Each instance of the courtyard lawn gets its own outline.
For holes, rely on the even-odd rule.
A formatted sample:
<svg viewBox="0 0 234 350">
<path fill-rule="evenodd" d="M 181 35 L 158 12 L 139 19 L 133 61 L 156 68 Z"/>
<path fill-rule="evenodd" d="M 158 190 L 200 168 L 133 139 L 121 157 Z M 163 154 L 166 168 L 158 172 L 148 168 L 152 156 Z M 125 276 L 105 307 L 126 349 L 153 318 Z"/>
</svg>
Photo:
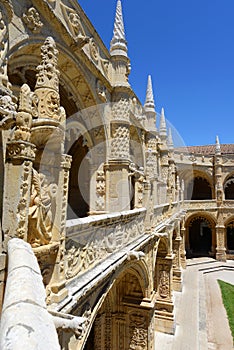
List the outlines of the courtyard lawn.
<svg viewBox="0 0 234 350">
<path fill-rule="evenodd" d="M 234 285 L 228 283 L 221 280 L 218 280 L 219 285 L 221 290 L 223 302 L 224 305 L 226 310 L 232 335 L 234 341 Z"/>
</svg>

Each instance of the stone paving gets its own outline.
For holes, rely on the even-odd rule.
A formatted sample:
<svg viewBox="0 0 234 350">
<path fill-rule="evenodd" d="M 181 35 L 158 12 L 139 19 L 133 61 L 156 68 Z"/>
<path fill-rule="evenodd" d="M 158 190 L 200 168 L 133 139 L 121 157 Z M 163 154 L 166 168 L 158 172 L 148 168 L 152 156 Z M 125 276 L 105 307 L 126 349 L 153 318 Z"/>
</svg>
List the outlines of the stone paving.
<svg viewBox="0 0 234 350">
<path fill-rule="evenodd" d="M 175 304 L 176 326 L 175 335 L 169 335 L 157 332 L 156 333 L 155 350 L 230 350 L 234 349 L 233 342 L 227 318 L 225 309 L 222 302 L 221 294 L 217 279 L 223 280 L 234 285 L 234 261 L 229 261 L 225 263 L 208 258 L 197 258 L 187 260 L 187 268 L 183 274 L 183 289 L 182 293 L 178 292 L 174 292 Z"/>
</svg>

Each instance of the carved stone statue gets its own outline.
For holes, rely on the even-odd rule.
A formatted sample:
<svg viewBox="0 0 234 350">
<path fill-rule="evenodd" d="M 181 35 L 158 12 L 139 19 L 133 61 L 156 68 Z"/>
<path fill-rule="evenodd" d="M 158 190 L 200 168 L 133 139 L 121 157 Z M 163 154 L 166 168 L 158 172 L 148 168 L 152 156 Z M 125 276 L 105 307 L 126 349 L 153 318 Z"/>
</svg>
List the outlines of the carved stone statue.
<svg viewBox="0 0 234 350">
<path fill-rule="evenodd" d="M 29 211 L 28 234 L 28 240 L 30 244 L 34 247 L 47 244 L 51 241 L 52 233 L 52 220 L 51 199 L 52 195 L 46 179 L 45 175 L 39 173 L 33 168 L 32 181 L 31 197 Z"/>
</svg>

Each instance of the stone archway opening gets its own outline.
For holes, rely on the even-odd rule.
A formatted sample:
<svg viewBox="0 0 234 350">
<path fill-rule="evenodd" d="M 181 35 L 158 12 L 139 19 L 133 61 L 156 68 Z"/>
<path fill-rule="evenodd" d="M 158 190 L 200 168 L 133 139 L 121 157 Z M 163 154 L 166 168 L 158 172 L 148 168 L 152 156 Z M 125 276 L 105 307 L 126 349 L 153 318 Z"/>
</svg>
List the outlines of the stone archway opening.
<svg viewBox="0 0 234 350">
<path fill-rule="evenodd" d="M 234 176 L 233 176 L 229 178 L 226 182 L 224 186 L 225 198 L 227 200 L 234 200 Z"/>
<path fill-rule="evenodd" d="M 68 203 L 68 219 L 73 219 L 79 217 L 79 218 L 83 217 L 88 216 L 89 212 L 90 188 L 90 183 L 91 179 L 90 168 L 89 160 L 87 156 L 89 150 L 84 137 L 80 136 L 77 141 L 73 144 L 68 153 L 72 156 L 72 164 L 70 172 L 69 186 Z"/>
<path fill-rule="evenodd" d="M 230 254 L 230 252 L 234 253 L 234 220 L 233 220 L 227 224 L 226 229 L 226 236 L 227 246 L 227 250 Z"/>
<path fill-rule="evenodd" d="M 153 317 L 153 310 L 142 307 L 141 305 L 144 298 L 144 293 L 140 279 L 136 271 L 130 270 L 116 280 L 111 290 L 108 293 L 105 300 L 100 309 L 96 317 L 85 346 L 83 350 L 91 350 L 95 349 L 106 350 L 111 350 L 150 349 L 150 342 L 153 342 L 149 338 L 151 324 Z"/>
<path fill-rule="evenodd" d="M 211 186 L 209 182 L 206 178 L 200 176 L 196 176 L 193 180 L 191 180 L 188 186 L 188 191 L 187 191 L 190 195 L 191 196 L 191 200 L 207 200 L 212 199 L 212 191 Z"/>
<path fill-rule="evenodd" d="M 204 217 L 200 216 L 198 217 L 194 217 L 189 223 L 188 227 L 189 249 L 187 249 L 187 255 L 188 257 L 211 256 L 213 248 L 212 247 L 212 239 L 213 231 L 214 229 L 211 221 Z"/>
</svg>

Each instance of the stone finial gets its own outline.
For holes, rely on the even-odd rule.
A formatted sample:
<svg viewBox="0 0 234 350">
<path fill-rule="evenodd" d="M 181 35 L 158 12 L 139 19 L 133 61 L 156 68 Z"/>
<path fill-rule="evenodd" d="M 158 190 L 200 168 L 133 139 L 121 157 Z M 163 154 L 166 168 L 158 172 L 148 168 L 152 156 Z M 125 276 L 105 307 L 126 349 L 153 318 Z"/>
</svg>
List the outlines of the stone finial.
<svg viewBox="0 0 234 350">
<path fill-rule="evenodd" d="M 54 39 L 51 37 L 47 37 L 44 43 L 41 48 L 41 63 L 37 68 L 38 73 L 37 74 L 37 79 L 35 89 L 42 88 L 50 88 L 56 91 L 57 92 L 59 92 L 59 72 L 57 68 L 57 60 L 58 50 L 56 49 L 56 45 Z"/>
<path fill-rule="evenodd" d="M 44 43 L 41 48 L 41 64 L 37 68 L 37 79 L 35 88 L 35 92 L 36 98 L 38 102 L 38 118 L 50 118 L 62 122 L 65 120 L 65 113 L 64 109 L 60 106 L 59 83 L 59 70 L 57 69 L 58 53 L 54 39 L 51 37 L 47 37 Z"/>
<path fill-rule="evenodd" d="M 111 41 L 110 50 L 111 55 L 113 56 L 117 55 L 126 56 L 127 58 L 127 42 L 126 42 L 124 26 L 122 8 L 121 0 L 118 0 L 117 3 L 115 20 L 113 33 L 113 37 Z"/>
<path fill-rule="evenodd" d="M 150 74 L 148 77 L 148 81 L 146 94 L 146 98 L 144 106 L 146 112 L 155 112 L 155 105 L 153 91 L 152 84 L 152 80 Z"/>
<path fill-rule="evenodd" d="M 220 137 L 216 136 L 216 140 L 215 153 L 217 155 L 221 155 L 221 148 L 219 140 L 219 138 Z"/>
<path fill-rule="evenodd" d="M 173 139 L 172 134 L 172 130 L 170 127 L 169 130 L 168 135 L 167 142 L 169 149 L 173 149 L 174 147 Z"/>
<path fill-rule="evenodd" d="M 159 132 L 162 139 L 166 139 L 167 137 L 167 130 L 165 116 L 164 112 L 164 108 L 162 108 L 161 111 L 160 126 Z"/>
<path fill-rule="evenodd" d="M 14 132 L 14 139 L 17 140 L 29 141 L 30 139 L 30 131 L 32 123 L 32 103 L 33 95 L 31 91 L 29 86 L 27 84 L 23 84 L 20 90 L 19 101 L 18 113 L 16 115 L 16 126 Z"/>
</svg>

